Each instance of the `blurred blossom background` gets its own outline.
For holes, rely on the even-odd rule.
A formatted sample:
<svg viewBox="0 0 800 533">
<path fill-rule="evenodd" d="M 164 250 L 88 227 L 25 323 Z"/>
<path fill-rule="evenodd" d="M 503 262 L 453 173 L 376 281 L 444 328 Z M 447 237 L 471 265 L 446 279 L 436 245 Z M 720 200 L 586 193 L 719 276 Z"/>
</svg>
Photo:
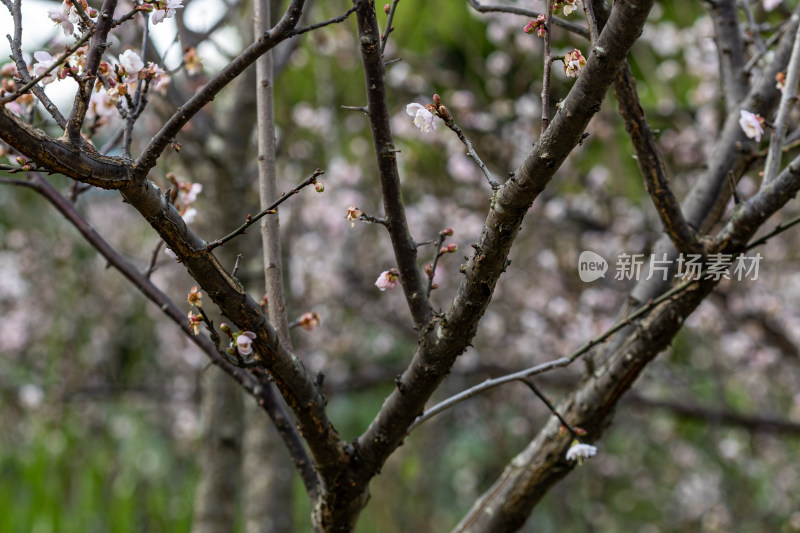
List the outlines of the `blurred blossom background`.
<svg viewBox="0 0 800 533">
<path fill-rule="evenodd" d="M 0 188 L 0 502 L 0 531 L 190 531 L 198 464 L 200 378 L 209 366 L 203 355 L 113 269 L 43 199 L 23 189 Z M 524 530 L 569 532 L 800 531 L 800 308 L 799 233 L 791 229 L 758 249 L 763 256 L 757 280 L 726 281 L 695 311 L 669 349 L 651 364 L 619 408 L 596 456 L 550 491 Z M 280 207 L 290 321 L 315 310 L 321 317 L 318 328 L 293 330 L 294 347 L 312 373 L 322 373 L 333 420 L 345 441 L 363 432 L 412 354 L 416 341 L 401 290 L 381 292 L 374 285 L 379 274 L 397 265 L 382 226 L 345 220 L 350 205 L 376 217 L 383 213 L 369 127 L 362 113 L 341 108 L 366 103 L 354 18 L 287 42 L 276 50 L 279 190 L 288 191 L 317 168 L 323 169 L 324 193 L 306 189 Z M 488 209 L 491 190 L 455 135 L 444 126 L 422 134 L 405 111 L 408 102 L 429 103 L 436 92 L 496 177 L 507 178 L 539 135 L 542 40 L 521 30 L 529 19 L 509 14 L 478 14 L 464 1 L 436 2 L 405 0 L 399 6 L 385 57 L 402 59 L 387 66 L 388 95 L 410 228 L 417 242 L 431 240 L 449 226 L 459 250 L 440 259 L 432 303 L 441 308 L 451 301 Z M 662 227 L 647 195 L 611 91 L 587 133 L 532 208 L 471 349 L 462 356 L 434 399 L 439 400 L 491 377 L 564 356 L 612 326 L 633 282 L 614 279 L 614 260 L 620 253 L 648 253 Z M 414 431 L 374 483 L 358 531 L 442 531 L 452 527 L 551 415 L 526 387 L 513 384 L 462 404 Z M 701 171 L 724 116 L 712 24 L 701 2 L 658 2 L 628 60 L 680 199 Z M 182 151 L 165 156 L 150 176 L 164 190 L 168 171 L 181 181 L 203 184 L 193 228 L 208 241 L 232 231 L 258 204 L 252 75 L 245 75 L 225 91 L 179 137 Z M 155 96 L 136 130 L 135 155 L 174 109 L 252 40 L 248 1 L 235 8 L 217 0 L 191 0 L 172 18 L 153 28 L 152 42 L 165 70 L 179 68 L 187 45 L 203 59 L 200 73 L 176 72 L 165 96 Z M 114 193 L 91 189 L 77 203 L 96 229 L 138 267 L 145 269 L 159 240 L 145 222 Z M 241 253 L 240 278 L 256 301 L 264 294 L 259 235 L 255 230 L 225 245 L 218 257 L 230 268 Z M 68 42 L 45 14 L 58 3 L 24 0 L 24 50 L 30 54 Z M 194 282 L 162 249 L 152 279 L 180 303 Z M 558 399 L 586 370 L 580 363 L 534 380 L 551 398 Z M 578 279 L 577 257 L 590 249 L 612 263 L 606 277 L 587 285 Z M 344 0 L 311 3 L 307 23 L 339 15 L 352 4 Z M 132 24 L 116 32 L 110 56 L 139 47 L 140 31 Z M 796 2 L 787 1 L 769 13 L 753 2 L 755 17 L 766 27 L 782 22 Z M 55 103 L 68 111 L 75 87 L 68 80 L 46 86 Z M 557 27 L 552 45 L 559 54 L 589 44 Z M 296 531 L 308 531 L 309 508 L 296 479 Z M 551 99 L 557 103 L 575 82 L 554 66 Z M 755 166 L 738 188 L 743 198 L 754 193 L 760 180 Z M 93 140 L 98 147 L 115 132 L 113 121 L 100 127 Z M 420 247 L 420 267 L 433 260 L 433 246 Z M 0 24 L 9 33 L 11 17 L 2 9 Z M 55 175 L 49 179 L 66 192 L 68 181 Z M 792 203 L 773 222 L 795 215 Z"/>
</svg>

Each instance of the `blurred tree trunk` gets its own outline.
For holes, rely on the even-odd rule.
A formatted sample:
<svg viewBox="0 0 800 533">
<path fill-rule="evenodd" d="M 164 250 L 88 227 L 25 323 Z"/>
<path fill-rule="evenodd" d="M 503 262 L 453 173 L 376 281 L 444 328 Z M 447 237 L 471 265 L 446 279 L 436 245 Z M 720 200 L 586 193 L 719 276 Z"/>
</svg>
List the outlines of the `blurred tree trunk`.
<svg viewBox="0 0 800 533">
<path fill-rule="evenodd" d="M 202 392 L 202 416 L 204 427 L 200 455 L 202 474 L 196 497 L 192 533 L 231 533 L 236 517 L 236 504 L 237 488 L 240 483 L 242 419 L 242 398 L 239 385 L 216 367 L 208 367 L 204 373 L 201 382 Z"/>
</svg>

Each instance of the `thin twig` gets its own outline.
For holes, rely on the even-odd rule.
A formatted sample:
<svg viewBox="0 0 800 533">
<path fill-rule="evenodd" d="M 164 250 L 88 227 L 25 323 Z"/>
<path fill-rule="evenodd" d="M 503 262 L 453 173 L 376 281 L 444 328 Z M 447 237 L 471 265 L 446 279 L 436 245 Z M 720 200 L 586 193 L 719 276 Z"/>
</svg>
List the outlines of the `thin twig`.
<svg viewBox="0 0 800 533">
<path fill-rule="evenodd" d="M 301 27 L 296 29 L 291 32 L 292 35 L 298 35 L 321 28 L 325 26 L 345 21 L 355 10 L 357 8 L 353 7 L 347 10 L 344 14 L 334 17 L 322 22 L 306 26 Z"/>
<path fill-rule="evenodd" d="M 454 132 L 462 143 L 467 147 L 467 155 L 474 160 L 481 170 L 488 181 L 492 190 L 496 191 L 500 188 L 500 184 L 496 180 L 488 168 L 480 158 L 470 142 L 459 127 L 455 123 L 448 110 L 443 106 L 438 106 L 437 115 L 442 119 L 446 126 Z"/>
<path fill-rule="evenodd" d="M 546 405 L 551 412 L 571 434 L 576 439 L 580 439 L 580 436 L 575 428 L 572 427 L 561 415 L 552 403 L 535 385 L 531 378 L 521 380 L 522 383 L 529 387 L 534 394 Z"/>
<path fill-rule="evenodd" d="M 553 17 L 553 0 L 546 0 L 545 30 L 543 55 L 544 57 L 544 68 L 541 97 L 542 107 L 542 125 L 541 132 L 544 133 L 549 125 L 549 96 L 552 59 L 550 54 L 551 50 L 551 21 Z"/>
<path fill-rule="evenodd" d="M 603 342 L 618 331 L 631 325 L 632 321 L 636 320 L 644 316 L 661 303 L 673 298 L 697 282 L 694 278 L 685 281 L 639 308 L 600 335 L 590 340 L 568 357 L 563 357 L 547 362 L 510 374 L 493 379 L 490 379 L 457 394 L 435 405 L 416 418 L 406 431 L 409 433 L 424 422 L 459 403 L 497 387 L 511 382 L 524 380 L 534 375 L 569 365 L 594 347 Z"/>
<path fill-rule="evenodd" d="M 382 36 L 381 45 L 381 55 L 383 55 L 389 38 L 390 34 L 393 30 L 392 24 L 394 16 L 399 0 L 393 0 L 392 4 L 387 15 L 387 20 L 384 32 Z"/>
<path fill-rule="evenodd" d="M 780 167 L 782 150 L 786 133 L 787 121 L 790 111 L 796 100 L 798 81 L 800 81 L 800 28 L 798 26 L 789 63 L 787 67 L 786 78 L 776 119 L 773 126 L 769 149 L 765 165 L 764 176 L 761 188 L 770 183 L 777 175 Z"/>
<path fill-rule="evenodd" d="M 535 11 L 511 6 L 487 5 L 483 5 L 477 0 L 468 0 L 472 8 L 481 13 L 488 13 L 493 12 L 514 14 L 536 19 L 540 13 Z M 571 32 L 588 39 L 590 34 L 586 29 L 577 24 L 572 23 L 557 17 L 553 17 L 552 21 L 554 25 L 561 27 Z"/>
<path fill-rule="evenodd" d="M 748 22 L 748 26 L 759 54 L 766 54 L 767 48 L 762 39 L 756 22 L 750 7 L 750 0 L 740 0 L 739 3 L 745 13 Z"/>
<path fill-rule="evenodd" d="M 122 154 L 124 158 L 131 158 L 131 153 L 130 149 L 133 139 L 132 137 L 133 127 L 138 117 L 143 110 L 146 99 L 147 90 L 149 87 L 149 82 L 143 79 L 139 79 L 136 85 L 135 93 L 132 100 L 131 112 L 127 114 L 123 137 Z M 142 15 L 144 19 L 144 27 L 142 40 L 140 57 L 146 61 L 149 32 L 149 15 L 144 11 Z"/>
<path fill-rule="evenodd" d="M 779 27 L 771 37 L 765 42 L 765 51 L 755 54 L 749 59 L 744 68 L 745 74 L 749 74 L 752 68 L 768 53 L 768 49 L 780 39 L 783 33 L 789 25 L 793 24 L 793 21 L 799 16 L 796 12 L 792 17 Z"/>
<path fill-rule="evenodd" d="M 597 40 L 599 33 L 596 20 L 593 9 L 592 0 L 585 0 L 582 2 L 583 6 L 585 15 L 587 19 L 588 27 L 589 31 L 590 43 L 593 48 Z"/>
<path fill-rule="evenodd" d="M 299 192 L 304 188 L 316 182 L 318 177 L 325 172 L 317 168 L 310 176 L 296 187 L 287 193 L 285 193 L 278 199 L 254 216 L 249 215 L 244 223 L 235 230 L 222 238 L 212 241 L 206 245 L 207 252 L 226 243 L 237 236 L 245 233 L 248 228 L 264 216 L 275 212 L 274 210 L 282 203 Z"/>
<path fill-rule="evenodd" d="M 339 107 L 342 109 L 347 110 L 359 111 L 369 115 L 369 109 L 365 106 L 347 106 L 343 105 Z"/>
<path fill-rule="evenodd" d="M 164 244 L 164 240 L 159 240 L 151 253 L 151 257 L 149 262 L 147 268 L 144 273 L 144 276 L 149 279 L 152 274 L 156 269 L 158 256 Z"/>
<path fill-rule="evenodd" d="M 440 232 L 436 245 L 435 249 L 434 258 L 432 264 L 431 270 L 428 274 L 428 283 L 426 293 L 429 297 L 433 289 L 434 282 L 434 278 L 439 259 L 444 254 L 441 252 L 441 248 L 447 236 L 444 232 Z"/>
</svg>

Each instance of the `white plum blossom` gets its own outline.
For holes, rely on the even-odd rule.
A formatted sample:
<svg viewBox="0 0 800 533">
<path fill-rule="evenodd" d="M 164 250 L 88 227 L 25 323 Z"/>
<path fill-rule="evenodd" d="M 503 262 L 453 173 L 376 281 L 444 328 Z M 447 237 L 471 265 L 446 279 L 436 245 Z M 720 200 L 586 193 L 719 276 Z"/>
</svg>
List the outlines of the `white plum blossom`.
<svg viewBox="0 0 800 533">
<path fill-rule="evenodd" d="M 126 74 L 126 81 L 130 82 L 137 79 L 140 71 L 144 69 L 144 63 L 139 55 L 131 49 L 128 49 L 119 56 L 119 61 Z"/>
<path fill-rule="evenodd" d="M 48 10 L 48 16 L 56 25 L 60 25 L 63 31 L 65 36 L 71 36 L 74 32 L 74 25 L 70 18 L 70 6 L 63 2 L 60 8 L 52 8 Z"/>
<path fill-rule="evenodd" d="M 153 24 L 157 24 L 161 22 L 166 18 L 171 18 L 175 13 L 175 9 L 183 8 L 182 3 L 183 0 L 163 0 L 161 1 L 155 2 L 156 9 L 153 13 L 151 17 Z"/>
<path fill-rule="evenodd" d="M 252 347 L 252 343 L 256 337 L 255 333 L 248 331 L 244 331 L 239 334 L 236 339 L 236 344 L 240 355 L 248 355 L 253 352 Z"/>
<path fill-rule="evenodd" d="M 406 111 L 408 115 L 414 117 L 413 123 L 418 127 L 419 127 L 421 132 L 426 133 L 436 129 L 435 115 L 423 105 L 416 103 L 412 103 L 407 105 Z"/>
<path fill-rule="evenodd" d="M 567 460 L 580 460 L 591 457 L 596 455 L 597 449 L 595 446 L 586 444 L 578 443 L 574 443 L 567 452 L 566 457 Z"/>
<path fill-rule="evenodd" d="M 781 4 L 782 0 L 763 0 L 763 7 L 765 11 L 770 11 L 774 9 L 780 4 Z"/>
<path fill-rule="evenodd" d="M 395 268 L 390 270 L 382 272 L 374 284 L 382 291 L 384 291 L 388 289 L 392 289 L 399 284 L 399 276 Z"/>
<path fill-rule="evenodd" d="M 55 59 L 47 51 L 38 51 L 33 54 L 37 62 L 33 64 L 33 72 L 34 76 L 39 76 L 48 70 L 55 63 Z M 46 76 L 40 81 L 44 84 L 48 84 L 56 80 L 56 74 L 55 69 Z"/>
<path fill-rule="evenodd" d="M 760 141 L 764 131 L 762 123 L 763 119 L 758 115 L 745 110 L 741 110 L 740 115 L 739 124 L 745 134 L 748 138 L 755 139 L 757 142 Z"/>
<path fill-rule="evenodd" d="M 563 12 L 565 16 L 569 15 L 577 9 L 578 5 L 578 0 L 567 0 L 563 2 Z"/>
</svg>

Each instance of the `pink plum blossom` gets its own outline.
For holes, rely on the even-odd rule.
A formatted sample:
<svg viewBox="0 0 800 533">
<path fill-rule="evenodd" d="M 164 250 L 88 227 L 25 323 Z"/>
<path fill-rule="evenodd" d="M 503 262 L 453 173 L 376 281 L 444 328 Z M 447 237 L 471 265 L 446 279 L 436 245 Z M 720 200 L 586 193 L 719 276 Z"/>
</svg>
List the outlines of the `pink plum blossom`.
<svg viewBox="0 0 800 533">
<path fill-rule="evenodd" d="M 764 132 L 763 125 L 763 118 L 756 114 L 745 110 L 741 110 L 739 124 L 746 136 L 759 142 Z"/>
<path fill-rule="evenodd" d="M 397 270 L 393 268 L 387 271 L 382 272 L 374 284 L 382 291 L 395 288 L 399 283 L 399 276 Z"/>
<path fill-rule="evenodd" d="M 242 355 L 248 355 L 253 352 L 252 347 L 252 343 L 256 338 L 255 333 L 248 331 L 244 331 L 239 334 L 236 338 L 236 346 L 241 356 Z"/>
</svg>

